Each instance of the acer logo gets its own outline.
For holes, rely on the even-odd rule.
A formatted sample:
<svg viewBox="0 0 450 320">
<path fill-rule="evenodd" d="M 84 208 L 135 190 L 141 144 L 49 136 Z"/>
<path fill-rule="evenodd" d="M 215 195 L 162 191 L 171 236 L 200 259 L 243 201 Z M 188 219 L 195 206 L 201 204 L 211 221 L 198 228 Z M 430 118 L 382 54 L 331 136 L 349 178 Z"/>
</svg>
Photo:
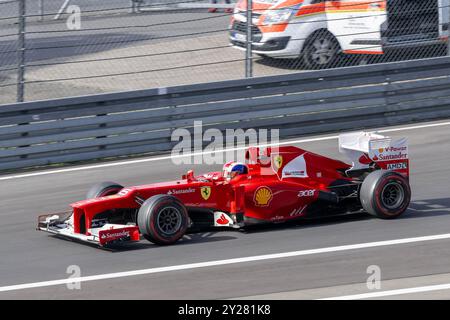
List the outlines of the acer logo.
<svg viewBox="0 0 450 320">
<path fill-rule="evenodd" d="M 304 190 L 300 191 L 299 190 L 298 197 L 310 197 L 314 196 L 316 190 L 315 189 L 311 189 L 309 190 Z"/>
</svg>

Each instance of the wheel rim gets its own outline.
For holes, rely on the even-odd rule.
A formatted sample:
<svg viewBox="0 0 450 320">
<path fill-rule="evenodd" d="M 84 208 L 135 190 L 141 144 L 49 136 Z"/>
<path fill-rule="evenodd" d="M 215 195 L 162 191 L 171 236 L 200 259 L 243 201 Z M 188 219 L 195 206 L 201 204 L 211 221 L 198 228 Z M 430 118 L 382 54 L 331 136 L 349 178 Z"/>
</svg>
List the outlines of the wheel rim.
<svg viewBox="0 0 450 320">
<path fill-rule="evenodd" d="M 318 65 L 324 65 L 330 62 L 335 54 L 335 50 L 333 44 L 331 40 L 326 38 L 318 38 L 312 43 L 311 60 Z"/>
<path fill-rule="evenodd" d="M 404 191 L 401 185 L 396 182 L 390 182 L 384 186 L 381 194 L 382 196 L 382 202 L 385 207 L 389 209 L 396 209 L 401 206 L 404 200 L 405 196 L 405 195 Z"/>
<path fill-rule="evenodd" d="M 165 207 L 159 211 L 157 218 L 157 224 L 159 229 L 164 233 L 168 235 L 172 235 L 176 233 L 180 229 L 182 221 L 182 217 L 181 213 L 178 208 L 172 207 Z"/>
</svg>

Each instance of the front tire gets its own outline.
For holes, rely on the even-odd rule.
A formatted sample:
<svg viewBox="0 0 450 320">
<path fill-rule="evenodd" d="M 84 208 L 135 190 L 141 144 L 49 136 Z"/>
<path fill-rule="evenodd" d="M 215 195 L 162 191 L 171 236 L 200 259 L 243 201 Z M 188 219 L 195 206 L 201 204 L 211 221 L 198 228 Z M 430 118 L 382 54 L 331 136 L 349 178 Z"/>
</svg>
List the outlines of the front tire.
<svg viewBox="0 0 450 320">
<path fill-rule="evenodd" d="M 101 197 L 108 196 L 116 194 L 122 189 L 124 188 L 123 186 L 117 183 L 108 181 L 106 182 L 102 182 L 95 185 L 91 187 L 89 191 L 87 192 L 86 199 L 89 199 Z"/>
<path fill-rule="evenodd" d="M 402 175 L 393 171 L 378 170 L 371 173 L 364 179 L 360 191 L 360 200 L 364 209 L 370 214 L 383 219 L 393 219 L 399 217 L 407 208 L 410 202 L 411 195 L 411 191 L 408 180 Z"/>
<path fill-rule="evenodd" d="M 189 219 L 187 210 L 180 200 L 172 196 L 162 194 L 153 196 L 145 201 L 139 210 L 138 215 L 138 226 L 141 233 L 147 240 L 159 245 L 169 245 L 178 241 L 185 233 L 188 227 L 188 223 Z"/>
<path fill-rule="evenodd" d="M 311 36 L 306 42 L 304 48 L 302 52 L 302 57 L 306 67 L 313 70 L 332 68 L 337 66 L 340 51 L 340 47 L 338 42 L 333 35 L 326 31 L 319 31 Z"/>
</svg>

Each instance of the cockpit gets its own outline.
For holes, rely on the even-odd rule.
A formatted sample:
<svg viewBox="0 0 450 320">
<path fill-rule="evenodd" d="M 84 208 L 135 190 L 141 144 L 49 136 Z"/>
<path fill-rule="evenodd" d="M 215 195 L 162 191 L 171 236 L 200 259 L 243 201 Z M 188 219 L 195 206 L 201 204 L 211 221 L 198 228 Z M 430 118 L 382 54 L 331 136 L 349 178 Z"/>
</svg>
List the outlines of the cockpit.
<svg viewBox="0 0 450 320">
<path fill-rule="evenodd" d="M 223 178 L 228 181 L 234 178 L 239 175 L 245 174 L 249 174 L 248 173 L 249 170 L 247 165 L 239 162 L 228 162 L 223 166 L 222 175 L 223 173 Z"/>
</svg>

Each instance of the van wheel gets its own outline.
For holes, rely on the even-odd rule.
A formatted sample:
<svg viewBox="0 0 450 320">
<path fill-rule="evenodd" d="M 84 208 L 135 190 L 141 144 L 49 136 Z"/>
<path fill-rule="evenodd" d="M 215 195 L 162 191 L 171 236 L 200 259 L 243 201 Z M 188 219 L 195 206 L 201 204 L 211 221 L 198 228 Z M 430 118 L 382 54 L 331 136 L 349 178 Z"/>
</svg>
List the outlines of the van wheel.
<svg viewBox="0 0 450 320">
<path fill-rule="evenodd" d="M 141 233 L 146 239 L 156 244 L 163 245 L 167 245 L 172 244 L 179 240 L 185 233 L 188 227 L 189 221 L 187 210 L 180 200 L 172 196 L 161 194 L 150 197 L 144 202 L 138 212 L 138 226 Z"/>
<path fill-rule="evenodd" d="M 303 51 L 302 55 L 305 66 L 309 69 L 324 69 L 338 66 L 337 63 L 339 59 L 340 47 L 338 42 L 334 36 L 328 32 L 324 31 L 319 31 L 310 37 L 306 42 Z"/>
</svg>

